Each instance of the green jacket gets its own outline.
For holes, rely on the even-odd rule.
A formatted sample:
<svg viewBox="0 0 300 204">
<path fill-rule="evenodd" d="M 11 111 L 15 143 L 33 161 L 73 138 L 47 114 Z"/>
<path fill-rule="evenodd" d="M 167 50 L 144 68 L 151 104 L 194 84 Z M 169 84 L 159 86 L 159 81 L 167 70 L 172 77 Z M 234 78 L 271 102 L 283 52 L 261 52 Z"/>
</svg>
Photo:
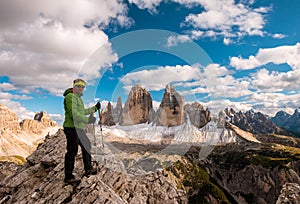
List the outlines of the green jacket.
<svg viewBox="0 0 300 204">
<path fill-rule="evenodd" d="M 82 129 L 88 124 L 89 119 L 85 116 L 93 113 L 97 110 L 95 106 L 85 109 L 84 106 L 83 102 L 80 95 L 73 93 L 73 89 L 69 88 L 64 92 L 63 96 L 65 97 L 64 100 L 65 120 L 63 124 L 63 127 L 75 128 L 74 127 Z"/>
</svg>

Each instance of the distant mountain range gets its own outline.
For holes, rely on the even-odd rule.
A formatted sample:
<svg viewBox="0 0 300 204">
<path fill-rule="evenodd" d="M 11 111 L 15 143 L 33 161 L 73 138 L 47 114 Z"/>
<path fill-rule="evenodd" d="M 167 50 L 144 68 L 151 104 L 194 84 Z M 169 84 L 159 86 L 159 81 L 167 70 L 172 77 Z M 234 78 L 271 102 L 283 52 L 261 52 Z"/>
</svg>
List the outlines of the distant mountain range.
<svg viewBox="0 0 300 204">
<path fill-rule="evenodd" d="M 152 123 L 159 126 L 169 127 L 178 125 L 189 122 L 198 128 L 204 127 L 212 118 L 209 107 L 205 109 L 201 103 L 197 102 L 190 104 L 185 103 L 183 98 L 175 89 L 173 85 L 167 85 L 160 105 L 157 111 L 153 110 L 151 94 L 145 89 L 138 85 L 132 87 L 124 106 L 123 108 L 120 97 L 115 108 L 109 103 L 105 111 L 102 112 L 101 123 L 108 126 L 112 126 L 116 124 L 123 125 L 131 125 L 145 123 Z M 220 112 L 218 117 L 225 117 L 227 121 L 246 131 L 256 134 L 275 134 L 290 135 L 300 137 L 300 110 L 296 109 L 293 115 L 291 115 L 283 111 L 279 111 L 274 117 L 270 117 L 262 113 L 251 110 L 244 112 L 235 110 L 231 108 L 226 108 Z"/>
<path fill-rule="evenodd" d="M 293 115 L 291 115 L 283 111 L 279 111 L 274 117 L 270 118 L 270 119 L 273 123 L 279 127 L 283 128 L 291 134 L 295 134 L 300 137 L 300 110 L 299 108 L 295 110 Z"/>
<path fill-rule="evenodd" d="M 300 137 L 300 113 L 299 109 L 296 109 L 293 115 L 291 115 L 283 111 L 279 111 L 274 117 L 270 117 L 260 112 L 255 112 L 251 110 L 244 112 L 240 111 L 236 111 L 231 108 L 226 108 L 223 114 L 225 114 L 227 121 L 233 124 L 246 131 L 250 132 L 254 134 L 279 134 Z"/>
</svg>

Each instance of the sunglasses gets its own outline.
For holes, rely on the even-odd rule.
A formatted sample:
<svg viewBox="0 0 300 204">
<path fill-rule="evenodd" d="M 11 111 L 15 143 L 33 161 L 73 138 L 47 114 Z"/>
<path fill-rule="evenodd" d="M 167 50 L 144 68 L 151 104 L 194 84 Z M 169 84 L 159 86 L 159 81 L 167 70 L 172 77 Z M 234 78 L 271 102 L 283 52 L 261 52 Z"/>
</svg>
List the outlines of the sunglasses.
<svg viewBox="0 0 300 204">
<path fill-rule="evenodd" d="M 78 85 L 75 87 L 82 88 L 84 89 L 85 87 L 86 86 Z"/>
</svg>

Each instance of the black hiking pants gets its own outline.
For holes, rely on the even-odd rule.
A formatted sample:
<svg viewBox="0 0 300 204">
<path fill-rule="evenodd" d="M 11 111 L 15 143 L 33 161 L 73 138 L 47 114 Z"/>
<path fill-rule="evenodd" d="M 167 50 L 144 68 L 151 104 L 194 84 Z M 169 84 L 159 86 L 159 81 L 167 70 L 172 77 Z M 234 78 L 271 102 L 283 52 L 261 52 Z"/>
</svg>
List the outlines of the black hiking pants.
<svg viewBox="0 0 300 204">
<path fill-rule="evenodd" d="M 91 148 L 91 143 L 83 129 L 71 128 L 64 128 L 64 132 L 66 136 L 67 142 L 67 151 L 65 155 L 65 163 L 64 161 L 65 169 L 65 177 L 72 177 L 72 173 L 74 168 L 75 158 L 78 152 L 78 145 L 80 145 L 82 152 L 82 156 L 85 172 L 89 171 L 92 167 L 91 162 L 91 156 L 90 152 Z"/>
</svg>

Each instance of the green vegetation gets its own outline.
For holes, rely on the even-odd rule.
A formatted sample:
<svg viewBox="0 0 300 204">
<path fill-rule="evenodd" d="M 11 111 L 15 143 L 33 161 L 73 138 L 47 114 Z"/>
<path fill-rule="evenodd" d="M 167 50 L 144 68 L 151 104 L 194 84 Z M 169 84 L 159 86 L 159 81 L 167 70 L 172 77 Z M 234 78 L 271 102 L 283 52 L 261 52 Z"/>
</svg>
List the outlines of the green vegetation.
<svg viewBox="0 0 300 204">
<path fill-rule="evenodd" d="M 171 166 L 166 169 L 172 173 L 178 178 L 177 185 L 178 188 L 185 189 L 188 195 L 190 203 L 209 203 L 208 196 L 209 195 L 213 196 L 216 199 L 220 201 L 220 203 L 230 203 L 225 195 L 221 189 L 216 185 L 210 181 L 210 177 L 208 173 L 202 167 L 187 161 L 178 161 Z"/>
<path fill-rule="evenodd" d="M 267 143 L 256 149 L 242 150 L 232 147 L 226 149 L 222 147 L 218 150 L 218 153 L 215 153 L 209 157 L 214 160 L 214 162 L 224 169 L 228 169 L 231 165 L 232 166 L 238 169 L 241 169 L 245 167 L 250 164 L 259 165 L 263 166 L 263 167 L 272 169 L 277 166 L 284 166 L 290 162 L 295 161 L 300 159 L 300 149 L 298 148 L 283 145 Z M 226 152 L 226 154 L 219 153 L 221 152 Z"/>
<path fill-rule="evenodd" d="M 0 161 L 4 161 L 13 162 L 19 165 L 21 165 L 26 162 L 26 159 L 24 157 L 17 155 L 13 155 L 11 156 L 0 156 Z"/>
</svg>

